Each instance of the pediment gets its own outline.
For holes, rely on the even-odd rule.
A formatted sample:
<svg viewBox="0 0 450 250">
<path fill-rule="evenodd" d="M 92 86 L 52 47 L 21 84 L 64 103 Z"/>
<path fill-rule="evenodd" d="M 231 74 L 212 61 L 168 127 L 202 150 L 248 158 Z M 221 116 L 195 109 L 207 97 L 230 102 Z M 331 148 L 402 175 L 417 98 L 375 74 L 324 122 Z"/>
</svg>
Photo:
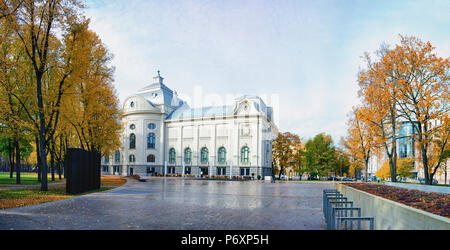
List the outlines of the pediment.
<svg viewBox="0 0 450 250">
<path fill-rule="evenodd" d="M 245 99 L 238 102 L 237 102 L 233 112 L 235 116 L 236 115 L 246 115 L 250 114 L 250 113 L 252 109 L 252 102 L 246 99 Z"/>
<path fill-rule="evenodd" d="M 128 97 L 125 101 L 123 105 L 123 110 L 126 115 L 126 113 L 139 112 L 146 112 L 161 113 L 161 109 L 153 104 L 149 101 L 141 96 L 137 95 L 133 95 L 133 96 Z"/>
</svg>

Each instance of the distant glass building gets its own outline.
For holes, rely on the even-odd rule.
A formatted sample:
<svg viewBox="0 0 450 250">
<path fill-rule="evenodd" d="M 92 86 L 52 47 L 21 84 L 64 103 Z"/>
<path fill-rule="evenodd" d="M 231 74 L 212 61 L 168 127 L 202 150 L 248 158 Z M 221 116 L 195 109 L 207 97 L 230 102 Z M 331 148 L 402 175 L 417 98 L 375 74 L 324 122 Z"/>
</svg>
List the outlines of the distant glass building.
<svg viewBox="0 0 450 250">
<path fill-rule="evenodd" d="M 416 152 L 414 136 L 416 133 L 415 129 L 412 123 L 408 121 L 404 121 L 400 123 L 400 126 L 396 137 L 397 145 L 397 155 L 399 159 L 403 159 L 409 157 L 416 159 Z M 384 149 L 382 154 L 378 156 L 376 155 L 372 155 L 369 161 L 368 174 L 369 178 L 374 177 L 377 170 L 381 168 L 384 162 L 388 159 L 388 156 Z M 413 172 L 413 178 L 417 178 L 418 174 L 418 170 L 416 168 Z M 414 164 L 416 165 L 414 161 L 413 165 Z"/>
</svg>

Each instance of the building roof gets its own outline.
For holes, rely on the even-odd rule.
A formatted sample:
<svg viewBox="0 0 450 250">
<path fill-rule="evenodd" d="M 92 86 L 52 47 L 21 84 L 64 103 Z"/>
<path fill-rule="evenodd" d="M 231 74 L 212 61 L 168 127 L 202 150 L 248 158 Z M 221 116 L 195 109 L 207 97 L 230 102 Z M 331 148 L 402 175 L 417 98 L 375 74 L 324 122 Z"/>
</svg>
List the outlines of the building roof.
<svg viewBox="0 0 450 250">
<path fill-rule="evenodd" d="M 166 118 L 166 120 L 177 119 L 181 119 L 198 118 L 207 117 L 224 116 L 231 115 L 233 112 L 234 106 L 232 105 L 230 106 L 220 106 L 212 107 L 190 108 L 181 108 L 170 113 Z"/>
<path fill-rule="evenodd" d="M 159 72 L 158 70 L 158 75 L 153 78 L 155 82 L 143 88 L 138 91 L 137 95 L 142 97 L 146 99 L 152 106 L 159 105 L 166 105 L 171 106 L 175 108 L 181 107 L 184 102 L 178 98 L 177 93 L 173 91 L 169 88 L 163 83 L 164 78 L 160 76 Z"/>
</svg>

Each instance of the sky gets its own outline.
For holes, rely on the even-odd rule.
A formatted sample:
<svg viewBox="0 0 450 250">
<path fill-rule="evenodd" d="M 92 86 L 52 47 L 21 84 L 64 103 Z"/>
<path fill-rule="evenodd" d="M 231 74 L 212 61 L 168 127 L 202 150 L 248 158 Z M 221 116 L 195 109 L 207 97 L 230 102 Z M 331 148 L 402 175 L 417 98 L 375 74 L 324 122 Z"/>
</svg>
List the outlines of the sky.
<svg viewBox="0 0 450 250">
<path fill-rule="evenodd" d="M 293 132 L 306 140 L 321 132 L 329 133 L 338 144 L 340 137 L 346 135 L 348 114 L 359 102 L 358 95 L 357 72 L 364 67 L 364 52 L 374 53 L 382 43 L 393 45 L 400 43 L 400 35 L 413 35 L 424 41 L 431 41 L 439 57 L 448 58 L 450 54 L 450 0 L 440 0 L 407 1 L 401 0 L 309 0 L 126 0 L 87 0 L 85 13 L 91 20 L 91 29 L 98 33 L 104 44 L 114 56 L 112 63 L 115 67 L 115 87 L 121 102 L 138 90 L 152 83 L 154 77 L 159 69 L 166 85 L 187 101 L 192 107 L 230 104 L 234 98 L 244 94 L 261 96 L 266 103 L 274 108 L 274 120 L 280 132 Z"/>
</svg>

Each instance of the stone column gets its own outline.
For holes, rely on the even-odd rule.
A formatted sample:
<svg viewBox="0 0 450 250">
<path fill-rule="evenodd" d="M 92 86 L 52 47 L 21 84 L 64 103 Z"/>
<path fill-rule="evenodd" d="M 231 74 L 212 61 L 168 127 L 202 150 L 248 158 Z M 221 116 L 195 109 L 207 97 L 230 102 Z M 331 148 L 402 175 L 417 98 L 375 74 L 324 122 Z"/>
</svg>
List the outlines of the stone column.
<svg viewBox="0 0 450 250">
<path fill-rule="evenodd" d="M 122 165 L 122 176 L 127 176 L 128 175 L 127 170 L 127 165 Z"/>
<path fill-rule="evenodd" d="M 233 173 L 233 164 L 231 161 L 230 166 L 230 179 L 232 179 Z"/>
<path fill-rule="evenodd" d="M 167 161 L 164 161 L 164 176 L 168 175 L 167 174 Z"/>
<path fill-rule="evenodd" d="M 210 162 L 209 165 L 209 176 L 211 179 L 212 173 L 212 162 Z"/>
</svg>

